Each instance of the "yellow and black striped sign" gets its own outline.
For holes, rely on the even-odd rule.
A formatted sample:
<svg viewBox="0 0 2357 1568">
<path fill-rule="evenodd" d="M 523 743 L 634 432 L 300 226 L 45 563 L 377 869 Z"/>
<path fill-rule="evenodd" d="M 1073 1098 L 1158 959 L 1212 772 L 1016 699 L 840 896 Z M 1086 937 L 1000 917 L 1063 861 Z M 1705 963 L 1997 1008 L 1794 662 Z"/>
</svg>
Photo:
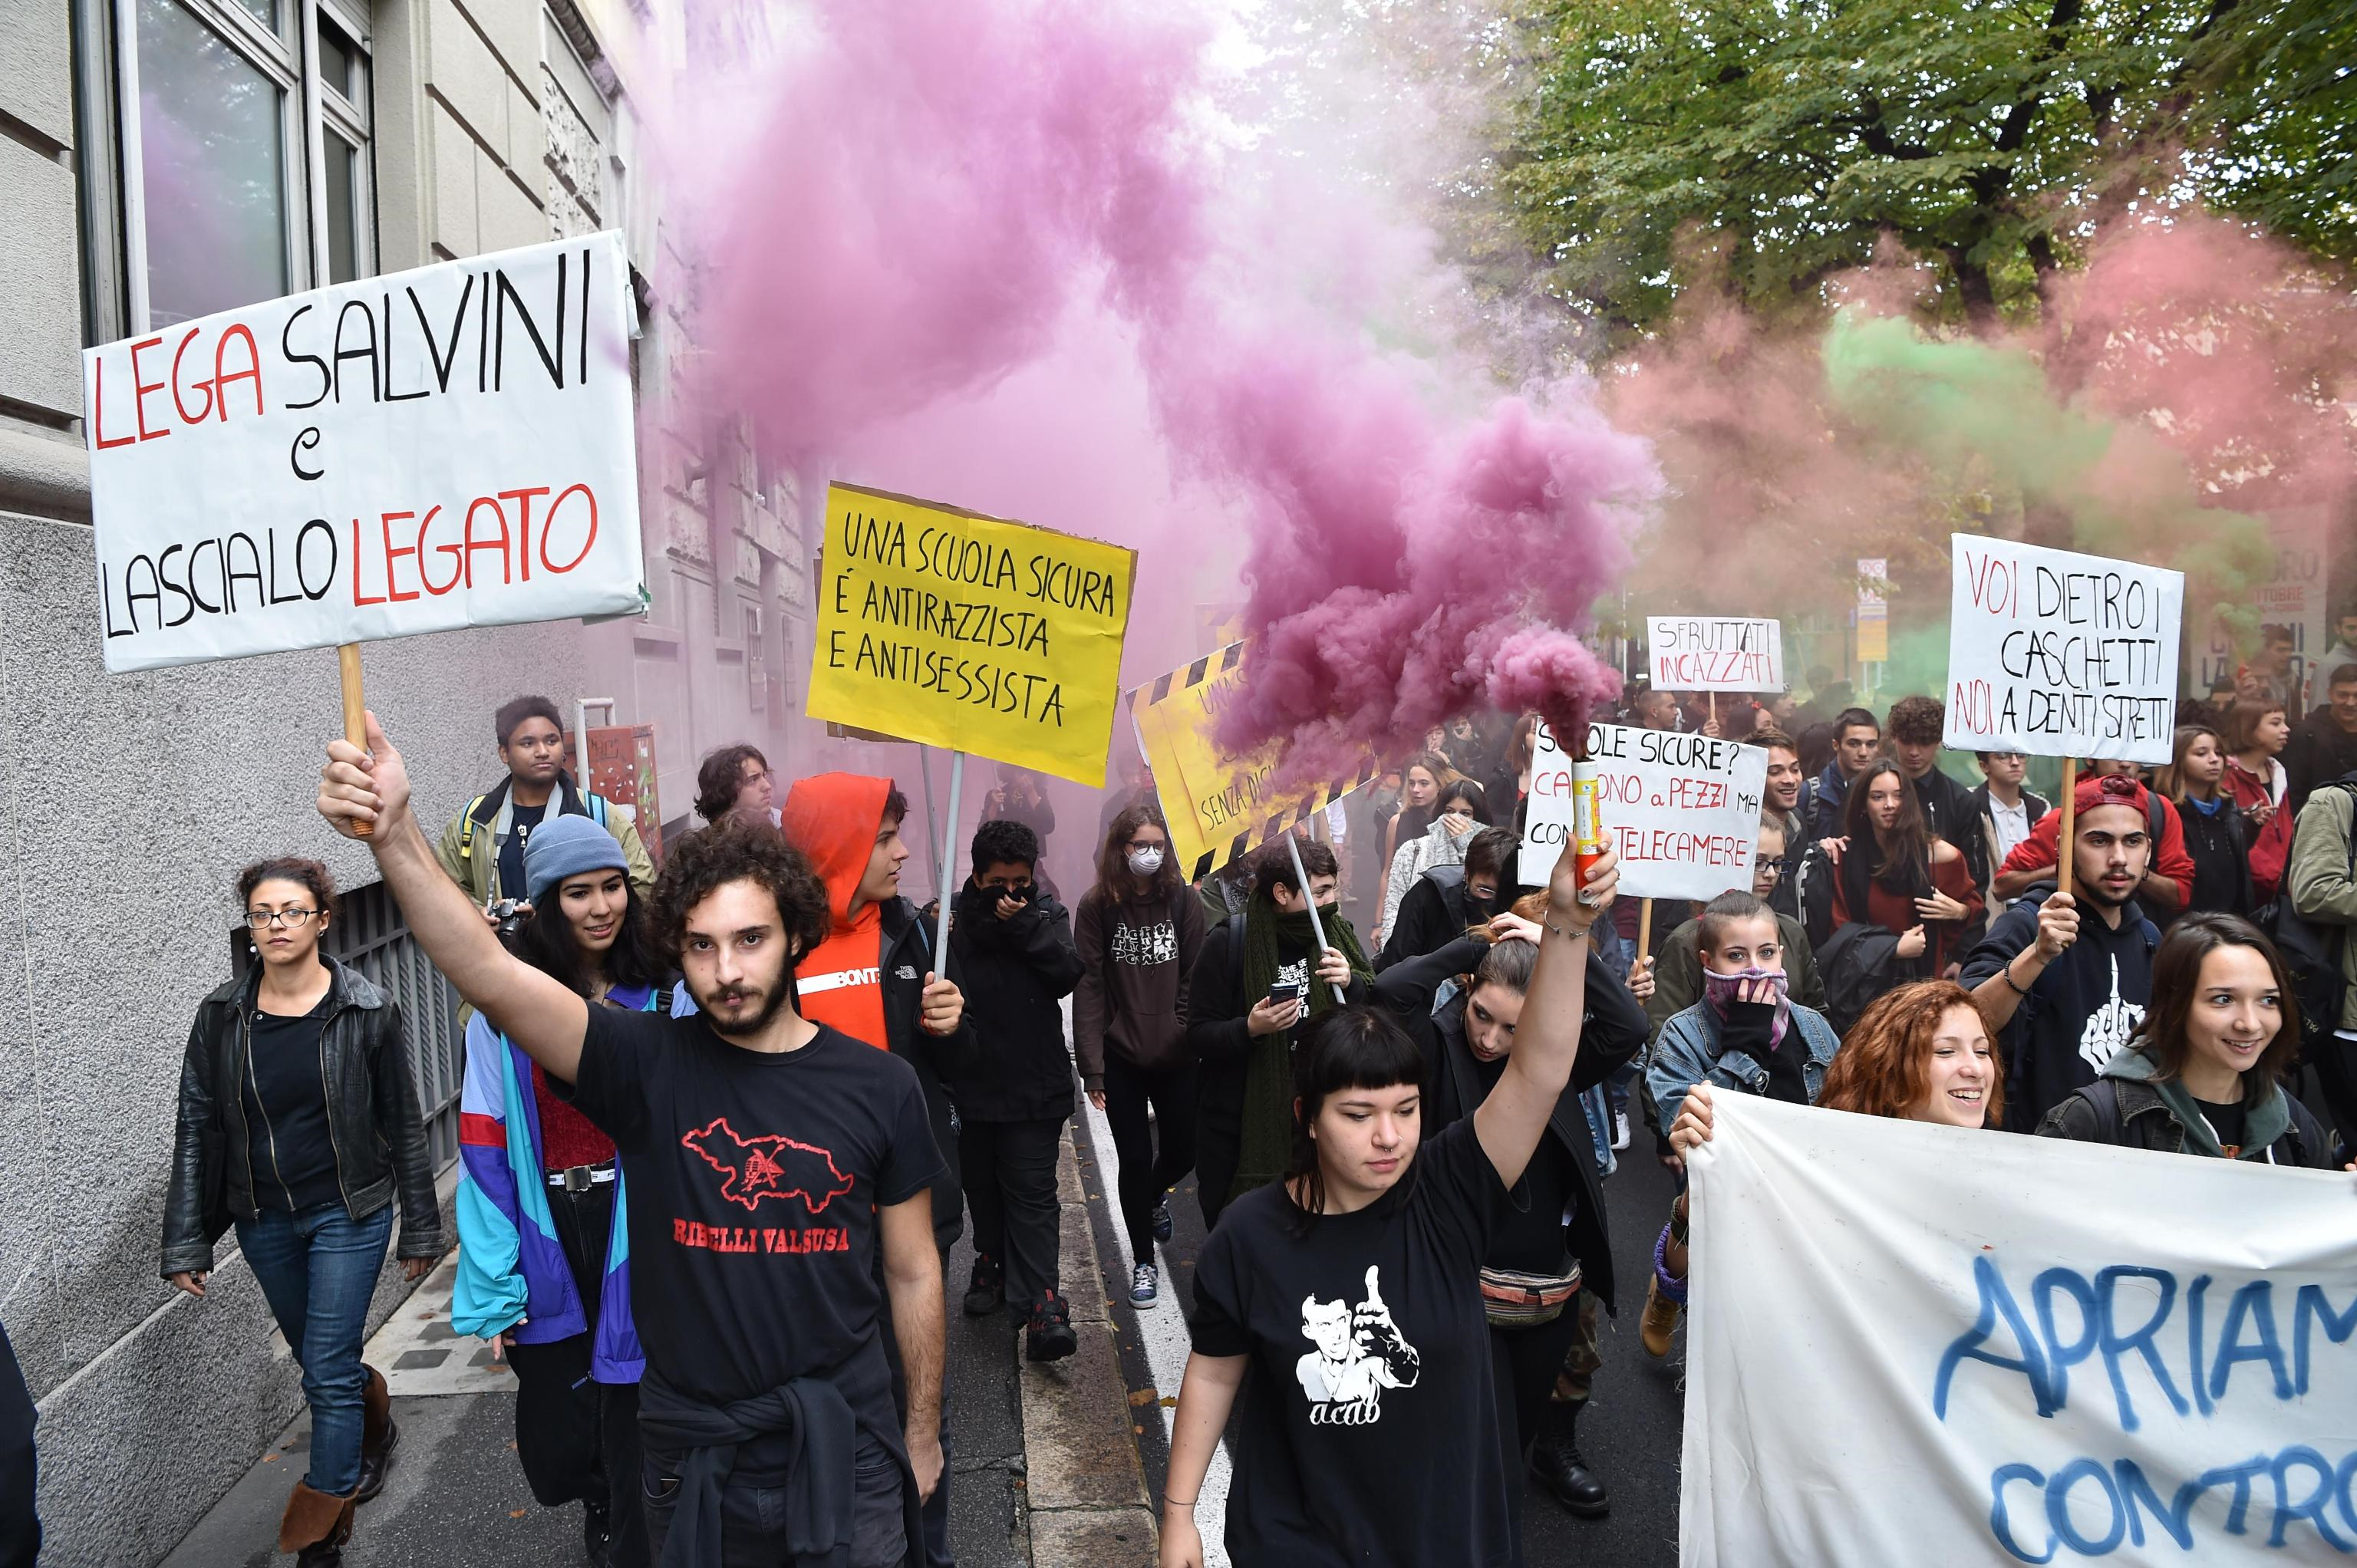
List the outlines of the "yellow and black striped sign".
<svg viewBox="0 0 2357 1568">
<path fill-rule="evenodd" d="M 1222 754 L 1211 739 L 1220 713 L 1241 686 L 1246 644 L 1239 640 L 1125 693 L 1141 751 L 1150 762 L 1178 865 L 1195 882 L 1240 858 L 1375 779 L 1378 762 L 1371 752 L 1350 775 L 1283 798 L 1272 798 L 1270 787 L 1277 756 L 1275 746 L 1240 760 Z"/>
</svg>

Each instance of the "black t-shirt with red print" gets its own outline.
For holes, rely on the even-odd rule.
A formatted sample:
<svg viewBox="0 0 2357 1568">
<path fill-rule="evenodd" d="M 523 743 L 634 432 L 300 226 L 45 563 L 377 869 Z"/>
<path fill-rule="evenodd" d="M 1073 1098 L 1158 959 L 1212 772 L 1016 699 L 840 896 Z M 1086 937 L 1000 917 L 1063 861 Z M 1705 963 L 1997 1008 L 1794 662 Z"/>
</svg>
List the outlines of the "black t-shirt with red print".
<svg viewBox="0 0 2357 1568">
<path fill-rule="evenodd" d="M 897 1432 L 879 1328 L 885 1323 L 877 1209 L 923 1194 L 942 1171 L 916 1073 L 904 1060 L 823 1026 L 802 1049 L 780 1054 L 750 1051 L 719 1039 L 703 1020 L 592 1007 L 573 1100 L 618 1145 L 627 1185 L 629 1259 L 636 1326 L 653 1375 L 689 1398 L 721 1404 L 765 1392 L 801 1376 L 825 1375 L 840 1386 L 863 1425 Z"/>
</svg>

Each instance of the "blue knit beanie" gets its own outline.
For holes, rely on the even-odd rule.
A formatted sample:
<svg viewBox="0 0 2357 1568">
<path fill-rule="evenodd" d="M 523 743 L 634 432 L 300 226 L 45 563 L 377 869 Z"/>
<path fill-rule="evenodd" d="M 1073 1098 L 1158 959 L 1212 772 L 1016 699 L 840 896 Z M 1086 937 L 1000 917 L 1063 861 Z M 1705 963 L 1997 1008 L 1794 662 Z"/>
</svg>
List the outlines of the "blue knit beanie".
<svg viewBox="0 0 2357 1568">
<path fill-rule="evenodd" d="M 539 909 L 545 895 L 569 877 L 601 869 L 629 870 L 628 861 L 616 836 L 587 816 L 565 814 L 549 818 L 532 831 L 525 845 L 525 875 L 528 900 Z"/>
</svg>

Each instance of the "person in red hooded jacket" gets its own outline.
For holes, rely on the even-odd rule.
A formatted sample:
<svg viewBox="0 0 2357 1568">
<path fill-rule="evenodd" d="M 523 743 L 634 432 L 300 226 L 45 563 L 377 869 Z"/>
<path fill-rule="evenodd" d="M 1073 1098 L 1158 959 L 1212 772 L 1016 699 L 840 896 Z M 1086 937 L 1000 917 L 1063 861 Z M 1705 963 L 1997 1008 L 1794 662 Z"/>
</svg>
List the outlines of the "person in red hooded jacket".
<svg viewBox="0 0 2357 1568">
<path fill-rule="evenodd" d="M 2147 809 L 2153 849 L 2148 869 L 2137 891 L 2140 902 L 2157 921 L 2169 918 L 2185 907 L 2192 893 L 2195 871 L 2177 808 L 2166 796 L 2144 790 L 2139 797 Z M 2027 838 L 2008 854 L 1993 880 L 1993 893 L 1998 900 L 2015 900 L 2034 886 L 2056 880 L 2061 813 L 2058 810 L 2039 820 Z M 2083 767 L 2079 785 L 2083 789 L 2089 780 L 2114 776 L 2137 778 L 2140 771 L 2136 764 L 2115 759 L 2090 759 Z"/>
<path fill-rule="evenodd" d="M 900 871 L 910 852 L 899 835 L 909 801 L 889 779 L 832 772 L 797 780 L 786 796 L 778 825 L 789 843 L 803 854 L 826 888 L 832 923 L 827 939 L 802 956 L 794 971 L 798 1005 L 804 1017 L 900 1057 L 917 1070 L 946 1172 L 931 1189 L 935 1238 L 943 1260 L 962 1231 L 963 1201 L 956 1121 L 946 1075 L 948 1065 L 974 1047 L 973 1026 L 946 963 L 933 958 L 931 929 L 899 890 Z M 948 1388 L 944 1382 L 942 1402 L 942 1478 L 923 1509 L 926 1557 L 935 1568 L 950 1568 Z M 925 1018 L 946 1015 L 943 1002 L 957 999 L 956 1025 L 945 1034 L 932 1031 Z"/>
</svg>

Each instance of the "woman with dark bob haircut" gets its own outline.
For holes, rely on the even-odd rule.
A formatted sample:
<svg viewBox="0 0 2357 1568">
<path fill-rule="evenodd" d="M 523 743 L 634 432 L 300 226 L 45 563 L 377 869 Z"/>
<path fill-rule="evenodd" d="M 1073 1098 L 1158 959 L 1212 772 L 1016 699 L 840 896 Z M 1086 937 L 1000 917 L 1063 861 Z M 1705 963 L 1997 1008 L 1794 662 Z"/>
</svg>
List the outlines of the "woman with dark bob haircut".
<svg viewBox="0 0 2357 1568">
<path fill-rule="evenodd" d="M 408 1278 L 421 1278 L 447 1249 L 400 1006 L 371 980 L 318 950 L 337 910 L 328 868 L 314 860 L 281 856 L 246 867 L 236 885 L 253 963 L 199 1004 L 185 1052 L 174 1158 L 163 1227 L 162 1272 L 178 1289 L 202 1299 L 219 1237 L 234 1223 L 240 1249 L 299 1365 L 312 1420 L 308 1468 L 285 1504 L 278 1544 L 307 1568 L 333 1568 L 351 1530 L 355 1507 L 382 1490 L 397 1433 L 383 1374 L 361 1362 L 369 1307 L 400 1208 L 400 1257 Z"/>
<path fill-rule="evenodd" d="M 1426 1053 L 1385 1008 L 1343 1004 L 1322 1012 L 1303 1029 L 1293 1050 L 1294 1145 L 1285 1178 L 1243 1193 L 1226 1207 L 1198 1260 L 1191 1351 L 1177 1410 L 1165 1501 L 1160 1568 L 1203 1568 L 1203 1546 L 1192 1512 L 1210 1461 L 1248 1380 L 1224 1540 L 1236 1568 L 1346 1562 L 1372 1568 L 1522 1562 L 1501 1432 L 1481 1268 L 1572 1073 L 1580 1047 L 1591 927 L 1608 909 L 1619 875 L 1608 853 L 1583 886 L 1568 843 L 1555 865 L 1513 1051 L 1480 1106 L 1427 1140 L 1421 1133 Z"/>
<path fill-rule="evenodd" d="M 2246 919 L 2220 912 L 2198 912 L 2182 918 L 2165 936 L 2154 957 L 2150 1006 L 2135 1037 L 2101 1071 L 2096 1081 L 2053 1107 L 2038 1129 L 2039 1134 L 2145 1149 L 2323 1169 L 2338 1164 L 2331 1137 L 2280 1081 L 2294 1065 L 2300 1036 L 2297 1004 L 2282 959 L 2271 941 Z"/>
</svg>

